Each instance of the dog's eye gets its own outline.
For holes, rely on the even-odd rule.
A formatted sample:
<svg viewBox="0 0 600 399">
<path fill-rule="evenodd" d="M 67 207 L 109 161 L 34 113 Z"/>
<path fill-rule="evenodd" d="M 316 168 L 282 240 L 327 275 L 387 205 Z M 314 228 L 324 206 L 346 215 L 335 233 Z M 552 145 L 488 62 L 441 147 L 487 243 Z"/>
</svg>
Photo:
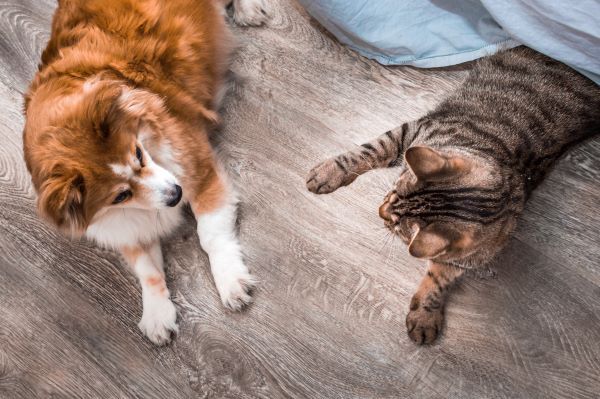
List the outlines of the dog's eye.
<svg viewBox="0 0 600 399">
<path fill-rule="evenodd" d="M 136 146 L 136 157 L 140 163 L 140 166 L 143 167 L 143 156 L 142 152 L 140 148 Z"/>
<path fill-rule="evenodd" d="M 131 190 L 125 190 L 118 194 L 113 201 L 113 204 L 117 204 L 123 202 L 131 197 L 132 193 Z"/>
</svg>

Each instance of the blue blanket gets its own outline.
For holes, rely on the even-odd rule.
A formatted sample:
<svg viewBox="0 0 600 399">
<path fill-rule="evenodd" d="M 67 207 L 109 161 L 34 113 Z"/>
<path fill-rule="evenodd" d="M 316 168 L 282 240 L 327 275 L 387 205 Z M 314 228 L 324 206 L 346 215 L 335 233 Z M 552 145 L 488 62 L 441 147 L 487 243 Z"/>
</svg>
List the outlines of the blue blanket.
<svg viewBox="0 0 600 399">
<path fill-rule="evenodd" d="M 508 48 L 523 44 L 571 66 L 600 84 L 600 0 L 578 0 L 574 1 L 558 0 L 299 0 L 313 17 L 334 34 L 340 41 L 364 55 L 386 65 L 398 65 L 407 64 L 425 68 L 452 65 L 472 60 Z"/>
</svg>

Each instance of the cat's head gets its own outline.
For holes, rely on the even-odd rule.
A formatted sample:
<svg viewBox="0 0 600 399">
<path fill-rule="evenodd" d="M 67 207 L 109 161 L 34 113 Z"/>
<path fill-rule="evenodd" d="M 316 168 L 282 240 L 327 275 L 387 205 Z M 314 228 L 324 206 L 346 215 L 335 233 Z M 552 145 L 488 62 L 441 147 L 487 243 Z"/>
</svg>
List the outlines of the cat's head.
<svg viewBox="0 0 600 399">
<path fill-rule="evenodd" d="M 393 189 L 386 197 L 379 211 L 387 227 L 409 245 L 409 252 L 414 257 L 473 266 L 487 261 L 500 250 L 514 228 L 516 216 L 515 208 L 522 203 L 519 193 L 512 187 L 507 173 L 495 162 L 453 149 L 434 149 L 422 146 L 414 146 L 405 151 L 405 167 Z"/>
</svg>

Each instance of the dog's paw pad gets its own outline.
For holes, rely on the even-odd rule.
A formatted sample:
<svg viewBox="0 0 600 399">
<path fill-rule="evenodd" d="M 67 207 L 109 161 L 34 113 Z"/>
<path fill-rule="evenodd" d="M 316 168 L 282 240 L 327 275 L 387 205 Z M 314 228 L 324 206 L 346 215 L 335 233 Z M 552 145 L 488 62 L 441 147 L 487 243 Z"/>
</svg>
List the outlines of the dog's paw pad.
<svg viewBox="0 0 600 399">
<path fill-rule="evenodd" d="M 252 302 L 252 298 L 250 294 L 252 290 L 257 284 L 257 280 L 252 275 L 247 272 L 243 272 L 221 278 L 217 286 L 223 305 L 227 308 L 234 311 L 239 311 L 241 310 Z"/>
<path fill-rule="evenodd" d="M 144 335 L 152 342 L 157 345 L 165 345 L 169 343 L 174 335 L 178 333 L 178 326 L 176 322 L 177 317 L 176 308 L 169 298 L 155 301 L 150 301 L 144 304 L 144 309 L 143 314 L 138 326 Z"/>
<path fill-rule="evenodd" d="M 235 3 L 233 18 L 236 23 L 241 26 L 259 26 L 267 22 L 270 17 L 268 9 L 264 0 L 241 0 Z"/>
</svg>

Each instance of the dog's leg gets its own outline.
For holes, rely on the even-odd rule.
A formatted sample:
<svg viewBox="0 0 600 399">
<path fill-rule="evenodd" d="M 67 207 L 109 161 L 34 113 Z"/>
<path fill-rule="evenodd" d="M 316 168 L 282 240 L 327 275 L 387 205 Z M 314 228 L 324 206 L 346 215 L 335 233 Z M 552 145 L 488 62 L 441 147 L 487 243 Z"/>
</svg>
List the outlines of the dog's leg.
<svg viewBox="0 0 600 399">
<path fill-rule="evenodd" d="M 170 298 L 170 293 L 166 286 L 161 248 L 159 242 L 146 246 L 130 246 L 121 248 L 121 252 L 134 271 L 139 280 L 142 289 L 143 315 L 138 325 L 140 329 L 154 344 L 161 345 L 168 343 L 171 338 L 171 334 L 178 331 L 178 327 L 176 323 L 176 309 Z"/>
<path fill-rule="evenodd" d="M 266 22 L 269 18 L 269 10 L 267 6 L 267 0 L 220 0 L 221 4 L 227 6 L 233 2 L 233 7 L 234 11 L 233 16 L 235 23 L 241 26 L 259 26 Z"/>
<path fill-rule="evenodd" d="M 198 223 L 197 229 L 201 245 L 208 255 L 212 274 L 223 305 L 232 310 L 239 310 L 252 301 L 249 292 L 257 282 L 243 262 L 241 248 L 236 233 L 235 228 L 237 213 L 237 197 L 234 191 L 227 182 L 223 174 L 219 176 L 215 170 L 211 178 L 206 184 L 202 192 L 197 195 L 195 200 L 190 201 Z"/>
</svg>

